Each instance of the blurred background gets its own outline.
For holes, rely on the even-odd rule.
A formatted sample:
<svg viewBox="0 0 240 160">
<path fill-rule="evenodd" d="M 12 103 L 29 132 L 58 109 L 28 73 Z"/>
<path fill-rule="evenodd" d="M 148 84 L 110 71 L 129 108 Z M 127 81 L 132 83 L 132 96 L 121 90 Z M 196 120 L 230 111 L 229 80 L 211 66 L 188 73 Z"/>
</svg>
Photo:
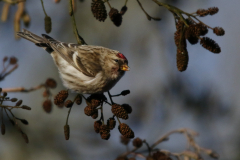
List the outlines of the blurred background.
<svg viewBox="0 0 240 160">
<path fill-rule="evenodd" d="M 108 18 L 104 23 L 96 20 L 91 12 L 91 1 L 77 2 L 75 19 L 80 34 L 88 44 L 103 46 L 121 51 L 128 59 L 131 70 L 127 73 L 111 91 L 112 94 L 117 94 L 126 88 L 132 92 L 129 96 L 113 98 L 116 103 L 128 103 L 134 109 L 129 119 L 123 122 L 128 124 L 135 131 L 135 136 L 146 140 L 150 145 L 169 131 L 183 127 L 190 128 L 198 132 L 200 136 L 195 140 L 200 146 L 212 149 L 217 152 L 222 160 L 238 160 L 240 156 L 239 150 L 240 140 L 240 110 L 239 106 L 240 87 L 239 56 L 240 45 L 238 45 L 240 20 L 238 16 L 240 0 L 227 1 L 225 0 L 213 1 L 172 0 L 164 1 L 192 14 L 199 8 L 205 9 L 216 6 L 220 9 L 216 15 L 200 18 L 203 22 L 212 27 L 218 26 L 223 27 L 226 33 L 223 37 L 215 36 L 210 29 L 207 36 L 215 40 L 221 46 L 221 54 L 214 54 L 203 48 L 198 44 L 193 46 L 188 43 L 189 61 L 187 70 L 183 72 L 178 71 L 176 65 L 176 47 L 174 43 L 175 22 L 173 16 L 167 9 L 158 6 L 152 1 L 142 1 L 142 5 L 151 16 L 163 18 L 161 21 L 148 21 L 136 1 L 128 1 L 128 10 L 123 17 L 122 26 L 116 27 Z M 16 129 L 6 120 L 6 134 L 1 137 L 0 154 L 2 160 L 16 159 L 21 160 L 40 160 L 44 159 L 61 160 L 114 159 L 120 154 L 126 151 L 126 147 L 120 143 L 120 134 L 116 127 L 111 133 L 109 141 L 102 140 L 100 136 L 94 132 L 93 126 L 94 120 L 84 114 L 85 101 L 81 106 L 73 106 L 69 121 L 70 127 L 70 140 L 66 141 L 63 132 L 63 128 L 67 115 L 68 109 L 54 106 L 50 114 L 44 112 L 42 105 L 44 99 L 42 95 L 43 89 L 28 93 L 9 93 L 9 97 L 16 97 L 23 100 L 23 103 L 31 107 L 31 111 L 17 109 L 13 110 L 14 114 L 29 121 L 29 126 L 20 125 L 28 135 L 30 143 L 26 144 Z M 54 78 L 58 83 L 58 87 L 52 91 L 56 95 L 60 90 L 64 89 L 51 56 L 44 51 L 28 41 L 22 39 L 17 42 L 14 37 L 13 21 L 17 6 L 10 7 L 10 14 L 7 21 L 0 24 L 0 59 L 6 56 L 14 56 L 18 58 L 19 68 L 0 82 L 0 87 L 4 88 L 17 87 L 24 87 L 29 88 L 44 83 L 47 78 Z M 63 42 L 71 42 L 76 43 L 71 24 L 71 19 L 68 13 L 68 1 L 62 1 L 57 4 L 53 0 L 43 1 L 47 13 L 52 19 L 52 32 L 48 35 Z M 39 35 L 45 33 L 44 26 L 44 15 L 40 1 L 26 1 L 26 9 L 31 17 L 30 31 Z M 169 141 L 161 143 L 158 147 L 173 152 L 182 152 L 186 147 L 186 140 L 184 136 L 176 134 L 171 136 Z M 111 6 L 120 10 L 125 1 L 110 1 Z M 104 108 L 105 120 L 112 116 L 110 105 L 106 105 Z M 204 155 L 205 160 L 211 158 Z M 70 98 L 74 99 L 74 92 Z M 0 8 L 4 5 L 1 1 Z M 108 12 L 110 7 L 106 6 Z"/>
</svg>

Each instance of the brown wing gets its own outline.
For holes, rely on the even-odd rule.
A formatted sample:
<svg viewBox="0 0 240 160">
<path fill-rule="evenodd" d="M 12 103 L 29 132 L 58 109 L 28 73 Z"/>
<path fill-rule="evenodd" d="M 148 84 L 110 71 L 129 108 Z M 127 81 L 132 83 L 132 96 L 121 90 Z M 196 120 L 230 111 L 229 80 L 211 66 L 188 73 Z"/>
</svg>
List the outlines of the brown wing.
<svg viewBox="0 0 240 160">
<path fill-rule="evenodd" d="M 98 72 L 102 70 L 101 64 L 100 64 L 99 60 L 100 52 L 96 52 L 96 49 L 91 49 L 95 47 L 92 47 L 84 45 L 73 44 L 69 44 L 58 41 L 48 36 L 43 34 L 43 36 L 49 43 L 49 44 L 52 48 L 54 50 L 64 59 L 70 64 L 78 70 L 87 76 L 94 77 L 95 77 Z M 100 47 L 96 47 L 99 48 L 100 50 Z"/>
</svg>

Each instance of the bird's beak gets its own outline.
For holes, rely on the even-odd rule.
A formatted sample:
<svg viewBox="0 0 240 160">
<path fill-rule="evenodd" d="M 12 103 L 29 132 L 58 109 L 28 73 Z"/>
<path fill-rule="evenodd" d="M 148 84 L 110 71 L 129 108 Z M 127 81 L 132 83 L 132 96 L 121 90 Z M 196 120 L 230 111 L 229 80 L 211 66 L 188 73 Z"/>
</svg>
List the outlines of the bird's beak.
<svg viewBox="0 0 240 160">
<path fill-rule="evenodd" d="M 127 65 L 125 64 L 121 66 L 120 69 L 121 70 L 125 71 L 129 71 L 130 69 L 131 68 Z"/>
</svg>

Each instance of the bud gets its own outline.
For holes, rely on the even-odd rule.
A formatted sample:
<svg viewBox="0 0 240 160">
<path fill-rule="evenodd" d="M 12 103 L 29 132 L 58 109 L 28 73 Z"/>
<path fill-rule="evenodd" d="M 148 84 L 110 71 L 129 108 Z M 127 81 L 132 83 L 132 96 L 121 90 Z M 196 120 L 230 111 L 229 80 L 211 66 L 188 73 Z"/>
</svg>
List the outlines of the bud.
<svg viewBox="0 0 240 160">
<path fill-rule="evenodd" d="M 126 95 L 130 94 L 130 90 L 125 90 L 121 92 L 121 95 L 125 96 Z"/>
<path fill-rule="evenodd" d="M 25 105 L 24 105 L 21 107 L 22 109 L 31 110 L 31 108 Z"/>
<path fill-rule="evenodd" d="M 11 102 L 15 102 L 19 99 L 16 98 L 13 98 L 12 97 Z"/>
<path fill-rule="evenodd" d="M 22 100 L 19 100 L 16 104 L 16 106 L 20 106 L 22 104 Z"/>
</svg>

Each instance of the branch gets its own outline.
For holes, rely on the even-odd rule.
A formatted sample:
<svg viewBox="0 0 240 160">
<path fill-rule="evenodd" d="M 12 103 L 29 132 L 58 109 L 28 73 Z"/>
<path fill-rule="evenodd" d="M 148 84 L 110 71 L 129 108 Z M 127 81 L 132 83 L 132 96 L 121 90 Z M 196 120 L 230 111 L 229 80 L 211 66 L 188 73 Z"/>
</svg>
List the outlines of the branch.
<svg viewBox="0 0 240 160">
<path fill-rule="evenodd" d="M 74 14 L 73 9 L 73 7 L 72 0 L 69 0 L 69 13 L 71 17 L 72 20 L 73 30 L 78 43 L 79 44 L 83 45 L 86 44 L 87 44 L 84 40 L 79 34 L 77 28 Z"/>
</svg>

